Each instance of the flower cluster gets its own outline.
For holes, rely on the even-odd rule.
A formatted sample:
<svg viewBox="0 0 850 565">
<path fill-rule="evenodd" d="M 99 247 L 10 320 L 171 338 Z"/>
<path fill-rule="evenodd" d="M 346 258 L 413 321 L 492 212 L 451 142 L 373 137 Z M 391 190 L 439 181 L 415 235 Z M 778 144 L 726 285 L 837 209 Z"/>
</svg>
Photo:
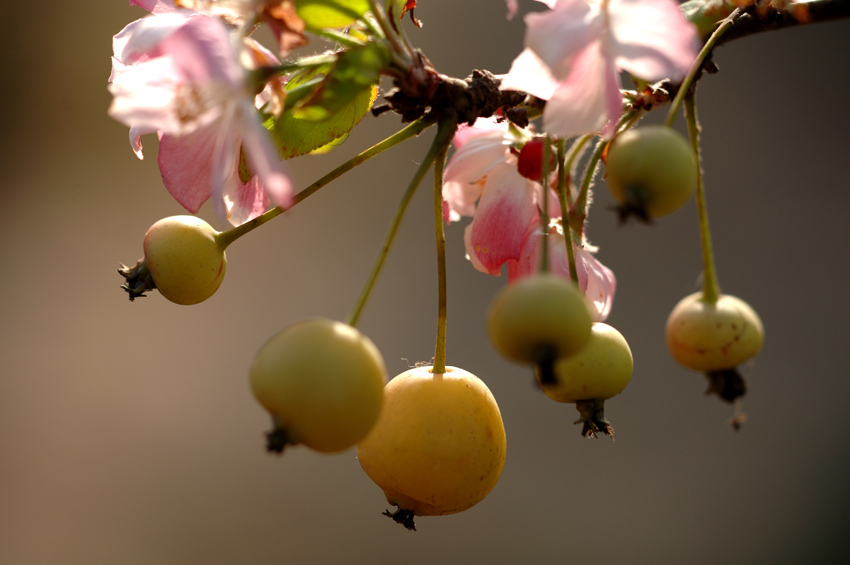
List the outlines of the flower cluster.
<svg viewBox="0 0 850 565">
<path fill-rule="evenodd" d="M 612 134 L 622 107 L 619 72 L 624 71 L 636 78 L 650 82 L 666 79 L 678 81 L 683 78 L 696 58 L 699 42 L 695 26 L 686 20 L 674 0 L 538 0 L 552 9 L 526 15 L 525 48 L 514 61 L 508 74 L 503 77 L 502 88 L 521 90 L 547 101 L 542 126 L 551 135 L 564 138 L 600 131 L 607 137 Z"/>
<path fill-rule="evenodd" d="M 674 0 L 539 0 L 551 9 L 526 15 L 525 48 L 514 61 L 508 74 L 502 77 L 501 89 L 523 91 L 546 101 L 543 117 L 543 129 L 549 136 L 563 139 L 597 133 L 609 139 L 614 133 L 624 105 L 618 76 L 622 70 L 643 81 L 682 80 L 696 58 L 699 42 L 695 27 L 685 19 Z M 540 217 L 544 186 L 551 186 L 550 178 L 541 183 L 520 174 L 517 156 L 519 149 L 531 140 L 534 134 L 496 121 L 479 120 L 473 127 L 462 128 L 455 137 L 456 152 L 446 168 L 443 190 L 446 220 L 452 222 L 463 216 L 474 216 L 464 233 L 467 254 L 474 267 L 483 272 L 498 276 L 506 264 L 510 281 L 537 271 L 541 245 L 549 241 L 550 270 L 569 279 L 570 271 L 565 226 L 554 192 L 546 215 L 551 219 L 544 235 Z M 571 236 L 575 271 L 580 288 L 592 305 L 597 322 L 608 317 L 616 288 L 615 274 L 594 257 L 595 248 L 589 245 L 583 234 Z M 514 17 L 518 7 L 516 0 L 507 0 L 508 18 Z"/>
<path fill-rule="evenodd" d="M 224 3 L 192 1 L 193 10 L 181 7 L 185 3 L 163 0 L 138 0 L 129 2 L 150 11 L 153 15 L 131 22 L 113 38 L 113 66 L 109 88 L 114 98 L 108 112 L 112 117 L 130 127 L 130 143 L 139 159 L 143 157 L 140 135 L 157 132 L 160 140 L 158 162 L 166 189 L 186 209 L 195 214 L 210 197 L 218 215 L 236 226 L 263 213 L 270 204 L 289 206 L 294 188 L 283 168 L 275 146 L 256 109 L 269 98 L 260 96 L 251 78 L 254 69 L 278 64 L 276 56 L 246 35 L 254 16 L 253 2 L 243 0 Z"/>
</svg>

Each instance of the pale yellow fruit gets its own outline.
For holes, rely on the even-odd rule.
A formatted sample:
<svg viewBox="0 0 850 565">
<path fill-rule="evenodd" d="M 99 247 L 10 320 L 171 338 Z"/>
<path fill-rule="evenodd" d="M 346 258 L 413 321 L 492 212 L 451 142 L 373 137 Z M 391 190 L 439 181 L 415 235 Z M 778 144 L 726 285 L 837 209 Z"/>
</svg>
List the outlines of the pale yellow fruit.
<svg viewBox="0 0 850 565">
<path fill-rule="evenodd" d="M 255 398 L 272 415 L 277 432 L 282 432 L 288 444 L 302 444 L 321 452 L 338 452 L 349 448 L 365 437 L 377 421 L 383 402 L 383 389 L 387 379 L 384 362 L 373 342 L 353 327 L 337 321 L 318 318 L 302 321 L 282 331 L 265 344 L 258 353 L 251 369 L 250 382 Z"/>
<path fill-rule="evenodd" d="M 628 344 L 622 334 L 614 328 L 604 323 L 594 323 L 590 338 L 583 348 L 571 355 L 557 360 L 554 367 L 555 383 L 539 383 L 547 396 L 559 402 L 572 403 L 582 400 L 606 400 L 622 392 L 631 380 L 633 369 L 633 358 Z"/>
<path fill-rule="evenodd" d="M 226 254 L 216 241 L 217 231 L 204 221 L 194 216 L 173 216 L 158 221 L 149 228 L 144 238 L 145 261 L 157 288 L 164 297 L 177 304 L 188 305 L 200 303 L 213 295 L 222 283 L 226 269 Z"/>
<path fill-rule="evenodd" d="M 716 303 L 709 303 L 702 300 L 702 292 L 697 292 L 682 299 L 674 308 L 668 318 L 666 326 L 666 340 L 669 351 L 675 360 L 685 367 L 698 371 L 713 371 L 733 368 L 755 356 L 762 347 L 764 336 L 763 324 L 755 311 L 744 300 L 728 295 L 720 295 Z"/>
<path fill-rule="evenodd" d="M 446 515 L 466 510 L 484 499 L 497 482 L 505 461 L 506 437 L 499 409 L 493 396 L 484 383 L 469 372 L 449 366 L 444 374 L 431 374 L 431 367 L 418 367 L 397 376 L 388 383 L 385 390 L 385 405 L 378 422 L 371 432 L 358 446 L 358 457 L 363 470 L 384 492 L 389 503 L 419 516 Z"/>
</svg>

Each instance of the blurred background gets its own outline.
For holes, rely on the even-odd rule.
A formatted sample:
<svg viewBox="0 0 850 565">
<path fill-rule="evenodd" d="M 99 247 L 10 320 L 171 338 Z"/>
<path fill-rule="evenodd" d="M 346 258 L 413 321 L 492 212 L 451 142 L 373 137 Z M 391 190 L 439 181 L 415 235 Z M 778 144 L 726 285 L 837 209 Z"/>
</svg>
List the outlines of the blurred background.
<svg viewBox="0 0 850 565">
<path fill-rule="evenodd" d="M 714 397 L 704 397 L 705 378 L 677 366 L 666 354 L 663 330 L 668 313 L 680 298 L 699 289 L 701 262 L 694 204 L 654 225 L 618 226 L 605 186 L 600 184 L 588 232 L 620 283 L 610 322 L 630 341 L 636 370 L 628 390 L 606 404 L 617 440 L 580 438 L 574 406 L 554 403 L 533 387 L 530 370 L 499 359 L 486 340 L 483 319 L 489 301 L 506 280 L 478 273 L 463 257 L 463 222 L 448 227 L 449 326 L 448 362 L 479 375 L 500 403 L 508 440 L 508 457 L 500 482 L 483 502 L 460 515 L 417 519 L 418 532 L 408 532 L 380 514 L 388 507 L 381 491 L 361 471 L 354 450 L 324 456 L 296 446 L 278 459 L 262 449 L 269 418 L 252 398 L 246 376 L 256 350 L 274 333 L 305 316 L 346 317 L 371 267 L 399 199 L 433 132 L 365 164 L 228 249 L 228 277 L 214 298 L 193 308 L 173 305 L 157 294 L 130 304 L 115 268 L 140 258 L 143 233 L 155 220 L 184 211 L 167 194 L 158 175 L 155 136 L 145 138 L 146 160 L 139 162 L 130 150 L 126 128 L 108 118 L 111 36 L 144 12 L 121 1 L 0 3 L 1 70 L 0 191 L 0 564 L 130 564 L 460 562 L 517 563 L 846 563 L 846 529 L 850 523 L 850 375 L 848 370 L 847 217 L 847 102 L 850 20 L 744 38 L 716 50 L 720 73 L 701 81 L 699 99 L 708 200 L 721 287 L 753 304 L 766 324 L 766 347 L 748 372 L 750 389 L 742 404 L 750 419 L 737 434 L 727 423 L 734 410 Z M 380 347 L 392 375 L 433 356 L 436 321 L 436 272 L 428 180 L 412 204 L 360 327 Z M 409 34 L 443 73 L 464 78 L 475 67 L 503 73 L 522 48 L 523 18 L 506 21 L 504 1 L 422 1 L 415 12 L 425 25 Z M 290 161 L 290 172 L 300 187 L 399 128 L 396 116 L 367 119 L 336 152 Z M 520 11 L 540 8 L 525 0 Z M 208 206 L 199 215 L 214 219 Z"/>
</svg>

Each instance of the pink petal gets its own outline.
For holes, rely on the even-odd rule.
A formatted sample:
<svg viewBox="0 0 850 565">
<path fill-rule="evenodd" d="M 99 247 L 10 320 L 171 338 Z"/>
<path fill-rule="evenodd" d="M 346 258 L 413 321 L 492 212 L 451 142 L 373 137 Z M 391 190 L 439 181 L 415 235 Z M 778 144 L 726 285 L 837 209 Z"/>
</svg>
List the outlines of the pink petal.
<svg viewBox="0 0 850 565">
<path fill-rule="evenodd" d="M 466 257 L 478 271 L 488 274 L 492 274 L 499 277 L 501 275 L 501 271 L 494 273 L 490 273 L 486 267 L 482 264 L 474 250 L 473 244 L 471 242 L 472 233 L 474 228 L 475 220 L 473 220 L 464 230 L 464 241 L 466 252 Z"/>
<path fill-rule="evenodd" d="M 516 90 L 530 94 L 544 100 L 548 100 L 557 88 L 559 84 L 543 61 L 530 49 L 526 48 L 515 58 L 508 73 L 500 76 L 501 81 L 500 90 Z"/>
<path fill-rule="evenodd" d="M 683 78 L 696 58 L 699 48 L 699 39 L 695 26 L 684 18 L 678 4 L 673 0 L 610 0 L 609 5 L 611 48 L 616 57 L 615 62 L 617 67 L 645 80 L 654 81 L 666 78 L 678 81 Z"/>
<path fill-rule="evenodd" d="M 160 141 L 158 157 L 158 163 L 165 187 L 176 200 L 191 213 L 197 213 L 204 202 L 210 198 L 213 169 L 213 160 L 216 143 L 215 128 L 208 127 L 183 136 L 163 135 Z"/>
<path fill-rule="evenodd" d="M 486 175 L 490 169 L 504 162 L 510 155 L 509 149 L 510 141 L 506 141 L 504 131 L 495 129 L 480 133 L 468 139 L 451 157 L 444 171 L 444 180 L 449 181 L 474 182 Z"/>
<path fill-rule="evenodd" d="M 585 279 L 581 289 L 591 306 L 591 311 L 594 321 L 599 322 L 604 321 L 610 313 L 616 291 L 616 278 L 613 272 L 605 266 L 593 255 L 586 249 L 582 247 L 575 247 L 576 265 L 580 280 Z"/>
<path fill-rule="evenodd" d="M 506 261 L 519 258 L 522 248 L 525 231 L 536 215 L 534 200 L 533 184 L 518 174 L 514 165 L 506 164 L 493 169 L 489 175 L 475 214 L 474 221 L 467 250 L 470 255 L 474 254 L 487 273 L 497 275 Z"/>
<path fill-rule="evenodd" d="M 604 30 L 605 20 L 604 15 L 600 11 L 600 5 L 582 0 L 559 0 L 554 6 L 552 10 L 530 13 L 525 16 L 526 29 L 525 40 L 526 47 L 532 50 L 545 64 L 557 80 L 564 80 L 571 71 L 574 57 L 599 37 Z"/>
<path fill-rule="evenodd" d="M 566 138 L 598 131 L 608 123 L 609 130 L 619 116 L 622 100 L 618 83 L 619 79 L 616 70 L 611 62 L 602 51 L 600 42 L 595 42 L 576 57 L 573 70 L 569 77 L 552 96 L 547 103 L 544 113 L 544 128 L 552 135 Z"/>
<path fill-rule="evenodd" d="M 509 153 L 509 140 L 505 140 L 505 126 L 496 128 L 469 128 L 463 133 L 461 147 L 453 154 L 446 167 L 443 178 L 443 197 L 449 208 L 448 221 L 456 221 L 462 216 L 472 216 L 475 209 L 475 202 L 481 195 L 483 185 L 480 181 L 495 167 L 505 163 L 510 159 L 514 159 Z"/>
<path fill-rule="evenodd" d="M 273 203 L 277 206 L 287 208 L 292 205 L 292 199 L 294 192 L 294 187 L 289 177 L 285 172 L 280 158 L 269 134 L 261 122 L 256 110 L 246 99 L 242 104 L 240 110 L 242 114 L 240 122 L 242 139 L 251 169 L 258 177 Z"/>
<path fill-rule="evenodd" d="M 518 8 L 518 4 L 517 0 L 506 0 L 507 6 L 507 19 L 510 20 L 513 18 Z"/>
<path fill-rule="evenodd" d="M 453 139 L 453 144 L 456 149 L 460 149 L 468 140 L 481 134 L 498 130 L 504 134 L 508 131 L 508 126 L 504 121 L 499 122 L 494 118 L 478 118 L 472 126 L 465 124 L 460 124 Z"/>
<path fill-rule="evenodd" d="M 478 182 L 473 183 L 461 182 L 444 182 L 442 189 L 443 201 L 443 212 L 444 220 L 448 223 L 457 221 L 463 216 L 473 216 L 475 212 L 475 203 L 480 197 L 482 193 L 485 181 L 483 178 Z"/>
<path fill-rule="evenodd" d="M 129 0 L 129 6 L 138 6 L 154 14 L 160 14 L 166 12 L 173 11 L 177 9 L 172 0 Z"/>
<path fill-rule="evenodd" d="M 246 183 L 238 181 L 226 184 L 223 196 L 224 204 L 227 211 L 227 219 L 234 226 L 240 225 L 262 214 L 269 208 L 270 200 L 257 174 Z"/>
</svg>

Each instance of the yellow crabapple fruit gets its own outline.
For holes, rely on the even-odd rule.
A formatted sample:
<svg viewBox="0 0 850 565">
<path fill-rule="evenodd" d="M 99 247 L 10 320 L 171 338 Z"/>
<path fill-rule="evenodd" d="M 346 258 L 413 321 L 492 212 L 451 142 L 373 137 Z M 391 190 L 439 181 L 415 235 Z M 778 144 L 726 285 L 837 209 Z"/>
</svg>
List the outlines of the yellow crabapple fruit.
<svg viewBox="0 0 850 565">
<path fill-rule="evenodd" d="M 274 428 L 268 435 L 268 451 L 281 452 L 286 445 L 302 444 L 317 451 L 329 453 L 348 449 L 366 436 L 377 420 L 383 404 L 383 389 L 387 379 L 384 362 L 374 343 L 353 327 L 338 321 L 316 318 L 302 321 L 283 330 L 268 341 L 257 354 L 250 372 L 250 384 L 255 398 L 271 414 Z"/>
<path fill-rule="evenodd" d="M 607 400 L 623 391 L 631 380 L 633 369 L 633 358 L 628 343 L 619 331 L 605 323 L 598 322 L 593 324 L 590 338 L 585 346 L 571 355 L 559 358 L 555 364 L 555 383 L 541 383 L 541 387 L 548 397 L 556 401 L 566 403 L 596 399 Z"/>
<path fill-rule="evenodd" d="M 761 349 L 764 337 L 763 325 L 757 313 L 745 302 L 739 298 L 728 295 L 720 295 L 716 303 L 704 302 L 702 292 L 697 292 L 682 299 L 671 312 L 666 323 L 666 340 L 669 351 L 675 360 L 685 367 L 698 371 L 712 371 L 732 368 L 754 357 Z"/>
<path fill-rule="evenodd" d="M 432 367 L 417 367 L 400 374 L 390 381 L 385 388 L 385 404 L 377 424 L 358 446 L 358 458 L 364 471 L 383 490 L 389 504 L 398 506 L 397 512 L 387 514 L 410 529 L 415 529 L 412 516 L 435 516 L 461 512 L 482 501 L 495 485 L 500 475 L 505 461 L 506 439 L 502 418 L 496 401 L 487 386 L 477 377 L 462 369 L 448 366 L 444 374 L 432 374 Z"/>
<path fill-rule="evenodd" d="M 619 331 L 607 324 L 598 322 L 593 324 L 590 339 L 580 350 L 568 356 L 559 358 L 554 364 L 554 378 L 549 382 L 541 378 L 541 373 L 537 371 L 538 381 L 542 389 L 548 397 L 556 401 L 566 403 L 574 403 L 581 415 L 577 423 L 583 423 L 582 436 L 594 436 L 600 432 L 613 437 L 614 430 L 604 416 L 604 402 L 623 391 L 630 381 L 633 373 L 633 358 L 628 343 Z"/>
<path fill-rule="evenodd" d="M 714 303 L 703 300 L 703 293 L 697 292 L 682 299 L 674 308 L 668 318 L 666 326 L 666 340 L 668 349 L 675 360 L 685 367 L 697 371 L 705 372 L 710 384 L 707 393 L 716 394 L 722 399 L 731 403 L 746 393 L 747 387 L 745 380 L 736 367 L 756 356 L 763 345 L 764 335 L 763 325 L 757 313 L 745 302 L 739 298 L 721 294 Z M 737 430 L 736 420 L 733 418 L 733 425 Z"/>
<path fill-rule="evenodd" d="M 145 262 L 156 287 L 163 296 L 174 303 L 185 305 L 197 304 L 211 297 L 222 283 L 226 269 L 226 256 L 216 239 L 217 232 L 206 222 L 197 217 L 184 215 L 165 218 L 152 225 L 148 230 L 144 238 L 144 246 Z"/>
</svg>

